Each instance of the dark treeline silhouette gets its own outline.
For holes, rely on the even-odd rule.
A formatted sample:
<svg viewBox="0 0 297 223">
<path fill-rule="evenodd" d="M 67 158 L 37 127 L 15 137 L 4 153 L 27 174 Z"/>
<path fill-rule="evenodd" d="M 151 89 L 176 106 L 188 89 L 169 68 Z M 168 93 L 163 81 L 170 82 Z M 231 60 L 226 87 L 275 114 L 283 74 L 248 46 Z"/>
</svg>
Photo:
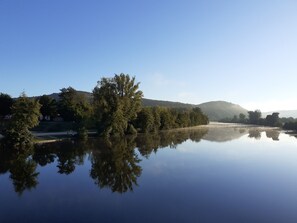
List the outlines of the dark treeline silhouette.
<svg viewBox="0 0 297 223">
<path fill-rule="evenodd" d="M 291 122 L 286 122 L 283 127 L 285 130 L 292 130 L 297 131 L 297 121 L 289 121 Z"/>
<path fill-rule="evenodd" d="M 85 141 L 64 140 L 59 142 L 46 144 L 37 144 L 22 153 L 17 154 L 8 149 L 3 149 L 4 144 L 0 145 L 0 175 L 8 173 L 16 193 L 20 195 L 26 190 L 34 189 L 38 184 L 38 178 L 40 174 L 37 170 L 37 167 L 43 168 L 51 164 L 55 164 L 57 174 L 69 175 L 75 172 L 76 167 L 84 164 L 84 160 L 88 157 L 91 163 L 90 176 L 99 188 L 109 188 L 112 192 L 122 193 L 130 191 L 138 184 L 137 180 L 142 173 L 142 169 L 140 165 L 141 159 L 140 155 L 144 158 L 148 159 L 151 153 L 157 153 L 158 149 L 169 148 L 175 149 L 180 144 L 188 140 L 199 142 L 204 135 L 208 132 L 207 128 L 200 129 L 195 129 L 162 131 L 159 133 L 134 135 L 122 137 L 117 137 L 113 136 L 107 139 L 101 138 L 96 138 Z"/>
<path fill-rule="evenodd" d="M 276 112 L 266 116 L 266 119 L 262 118 L 262 114 L 260 110 L 256 110 L 254 111 L 250 111 L 248 112 L 248 116 L 247 118 L 244 114 L 240 114 L 239 117 L 235 115 L 233 118 L 226 118 L 219 121 L 221 122 L 230 123 L 234 123 L 249 124 L 266 126 L 275 127 L 281 127 L 285 130 L 292 130 L 297 131 L 297 120 L 291 117 L 287 118 L 283 117 L 279 118 L 279 113 Z"/>
</svg>

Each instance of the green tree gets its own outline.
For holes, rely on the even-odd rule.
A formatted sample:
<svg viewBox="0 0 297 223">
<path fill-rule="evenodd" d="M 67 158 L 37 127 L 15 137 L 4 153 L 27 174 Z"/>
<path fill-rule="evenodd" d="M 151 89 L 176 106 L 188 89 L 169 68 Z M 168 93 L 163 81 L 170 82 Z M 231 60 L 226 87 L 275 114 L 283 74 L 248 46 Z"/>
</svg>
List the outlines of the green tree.
<svg viewBox="0 0 297 223">
<path fill-rule="evenodd" d="M 135 83 L 135 77 L 131 77 L 128 75 L 121 73 L 120 75 L 116 75 L 112 78 L 102 78 L 94 89 L 93 91 L 94 99 L 95 112 L 96 118 L 98 125 L 98 131 L 104 135 L 108 136 L 112 134 L 119 135 L 123 135 L 131 131 L 135 130 L 132 124 L 137 117 L 137 113 L 141 110 L 141 100 L 143 95 L 142 91 L 138 90 L 139 86 L 139 83 Z"/>
<path fill-rule="evenodd" d="M 11 109 L 13 102 L 13 100 L 8 94 L 0 93 L 0 118 L 5 116 L 6 115 L 12 114 L 11 113 Z"/>
<path fill-rule="evenodd" d="M 23 93 L 14 103 L 12 107 L 12 119 L 11 119 L 7 130 L 5 134 L 7 143 L 13 147 L 21 150 L 26 148 L 26 145 L 31 144 L 32 140 L 32 135 L 29 130 L 39 124 L 40 110 L 40 105 L 38 101 L 29 98 Z"/>
<path fill-rule="evenodd" d="M 274 113 L 271 115 L 267 115 L 265 121 L 266 125 L 274 127 L 281 126 L 280 118 L 279 117 L 279 113 Z"/>
<path fill-rule="evenodd" d="M 41 104 L 41 108 L 40 111 L 43 116 L 50 116 L 51 118 L 56 116 L 57 114 L 57 105 L 56 100 L 55 100 L 50 97 L 46 95 L 44 95 L 39 98 L 39 103 Z"/>
<path fill-rule="evenodd" d="M 84 107 L 89 107 L 87 98 L 83 94 L 78 92 L 78 91 L 71 87 L 67 87 L 69 88 L 63 88 L 59 91 L 61 91 L 59 95 L 60 100 L 59 103 L 59 111 L 61 115 L 65 121 L 74 121 L 79 117 L 81 117 L 84 112 Z"/>
<path fill-rule="evenodd" d="M 239 122 L 241 123 L 245 123 L 246 121 L 246 115 L 242 113 L 240 113 L 239 116 Z"/>
<path fill-rule="evenodd" d="M 61 93 L 59 94 L 60 100 L 59 104 L 61 116 L 67 121 L 71 121 L 75 122 L 73 127 L 78 133 L 79 137 L 83 138 L 87 137 L 87 125 L 92 113 L 92 108 L 90 102 L 86 97 L 85 95 L 77 91 L 73 88 L 71 87 L 67 87 L 69 88 L 65 88 L 61 89 Z"/>
<path fill-rule="evenodd" d="M 176 122 L 178 127 L 182 128 L 183 127 L 189 127 L 190 125 L 190 116 L 188 112 L 187 111 L 185 112 L 179 112 L 177 115 Z"/>
<path fill-rule="evenodd" d="M 171 129 L 176 127 L 175 120 L 176 122 L 176 118 L 174 116 L 174 111 L 173 113 L 170 109 L 163 107 L 161 107 L 160 110 L 160 126 L 160 130 L 166 130 Z"/>
<path fill-rule="evenodd" d="M 190 112 L 190 126 L 205 125 L 207 125 L 209 122 L 209 120 L 207 116 L 203 114 L 203 113 L 199 107 L 197 107 L 193 108 Z"/>
<path fill-rule="evenodd" d="M 250 111 L 248 112 L 249 116 L 249 123 L 252 124 L 258 124 L 260 123 L 261 115 L 262 115 L 260 110 L 256 110 L 254 111 Z"/>
<path fill-rule="evenodd" d="M 136 123 L 137 128 L 139 128 L 141 132 L 146 133 L 154 131 L 155 127 L 154 128 L 155 119 L 154 121 L 154 116 L 152 108 L 148 107 L 143 107 L 141 111 L 138 113 Z"/>
</svg>

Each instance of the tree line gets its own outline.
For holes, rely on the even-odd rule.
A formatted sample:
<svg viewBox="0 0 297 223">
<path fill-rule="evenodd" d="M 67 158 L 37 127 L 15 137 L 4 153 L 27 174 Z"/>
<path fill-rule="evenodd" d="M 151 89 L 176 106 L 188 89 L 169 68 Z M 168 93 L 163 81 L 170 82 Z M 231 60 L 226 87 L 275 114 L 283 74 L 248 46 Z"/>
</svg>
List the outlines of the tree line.
<svg viewBox="0 0 297 223">
<path fill-rule="evenodd" d="M 265 118 L 262 118 L 262 114 L 260 110 L 257 110 L 253 111 L 249 111 L 247 117 L 246 115 L 241 113 L 238 117 L 236 114 L 233 118 L 226 118 L 219 121 L 221 122 L 232 123 L 236 123 L 249 124 L 266 126 L 275 127 L 280 127 L 286 130 L 292 130 L 297 131 L 297 119 L 295 119 L 291 117 L 287 118 L 283 117 L 279 117 L 279 113 L 276 112 L 266 116 Z"/>
<path fill-rule="evenodd" d="M 89 98 L 84 94 L 71 87 L 61 89 L 59 95 L 59 100 L 56 100 L 46 95 L 36 98 L 29 98 L 23 93 L 15 100 L 6 94 L 0 94 L 0 115 L 1 123 L 0 130 L 7 140 L 16 147 L 20 148 L 32 141 L 32 136 L 29 130 L 38 126 L 40 117 L 46 120 L 63 120 L 72 123 L 72 128 L 77 132 L 79 137 L 83 138 L 87 137 L 88 129 L 96 129 L 99 135 L 107 137 L 112 136 L 122 136 L 128 134 L 134 134 L 138 132 L 146 133 L 177 128 L 208 124 L 208 118 L 199 108 L 185 109 L 158 107 L 143 107 L 141 103 L 143 95 L 143 92 L 139 90 L 139 82 L 136 82 L 135 78 L 128 75 L 122 73 L 111 78 L 102 77 L 93 90 L 92 98 Z"/>
</svg>

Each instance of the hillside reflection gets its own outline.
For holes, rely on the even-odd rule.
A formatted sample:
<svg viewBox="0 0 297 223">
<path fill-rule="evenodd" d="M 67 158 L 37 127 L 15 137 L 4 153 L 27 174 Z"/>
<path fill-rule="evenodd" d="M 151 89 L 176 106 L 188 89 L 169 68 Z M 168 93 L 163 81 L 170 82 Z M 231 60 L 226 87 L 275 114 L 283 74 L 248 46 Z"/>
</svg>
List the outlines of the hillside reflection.
<svg viewBox="0 0 297 223">
<path fill-rule="evenodd" d="M 25 154 L 13 155 L 8 153 L 9 149 L 5 148 L 0 149 L 0 175 L 7 175 L 9 178 L 16 193 L 22 195 L 24 191 L 29 191 L 37 187 L 39 182 L 38 177 L 43 174 L 43 169 L 50 165 L 55 167 L 57 174 L 66 175 L 70 175 L 74 173 L 78 166 L 83 166 L 85 161 L 90 163 L 89 176 L 100 189 L 104 188 L 119 193 L 124 193 L 133 190 L 138 184 L 138 179 L 141 175 L 143 171 L 141 165 L 142 158 L 147 159 L 152 153 L 156 153 L 161 149 L 175 149 L 179 145 L 188 140 L 198 143 L 202 140 L 218 142 L 223 142 L 233 140 L 246 135 L 250 138 L 261 139 L 262 132 L 266 132 L 266 137 L 275 140 L 279 140 L 279 131 L 275 130 L 263 130 L 255 128 L 238 128 L 234 127 L 226 128 L 220 128 L 202 127 L 200 128 L 181 129 L 161 132 L 154 134 L 140 134 L 136 137 L 110 138 L 109 140 L 97 139 L 90 139 L 85 142 L 78 142 L 70 140 L 66 140 L 54 143 L 38 145 L 29 152 Z"/>
</svg>

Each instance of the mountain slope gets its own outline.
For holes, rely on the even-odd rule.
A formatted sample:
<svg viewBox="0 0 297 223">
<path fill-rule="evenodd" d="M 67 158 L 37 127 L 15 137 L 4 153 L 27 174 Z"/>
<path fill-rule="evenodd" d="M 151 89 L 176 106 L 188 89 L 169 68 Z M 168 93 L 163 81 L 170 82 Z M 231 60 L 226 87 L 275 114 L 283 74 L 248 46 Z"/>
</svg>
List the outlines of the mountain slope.
<svg viewBox="0 0 297 223">
<path fill-rule="evenodd" d="M 236 115 L 239 116 L 240 113 L 245 114 L 247 117 L 247 110 L 238 105 L 223 101 L 210 101 L 212 102 L 208 102 L 197 105 L 199 107 L 200 107 L 203 112 L 203 113 L 207 115 L 211 121 L 217 121 L 226 118 L 233 118 L 235 114 Z"/>
<path fill-rule="evenodd" d="M 191 108 L 196 107 L 196 105 L 183 103 L 179 102 L 164 101 L 160 100 L 156 100 L 143 98 L 142 100 L 142 104 L 144 107 L 157 106 L 163 107 L 176 108 Z"/>
</svg>

